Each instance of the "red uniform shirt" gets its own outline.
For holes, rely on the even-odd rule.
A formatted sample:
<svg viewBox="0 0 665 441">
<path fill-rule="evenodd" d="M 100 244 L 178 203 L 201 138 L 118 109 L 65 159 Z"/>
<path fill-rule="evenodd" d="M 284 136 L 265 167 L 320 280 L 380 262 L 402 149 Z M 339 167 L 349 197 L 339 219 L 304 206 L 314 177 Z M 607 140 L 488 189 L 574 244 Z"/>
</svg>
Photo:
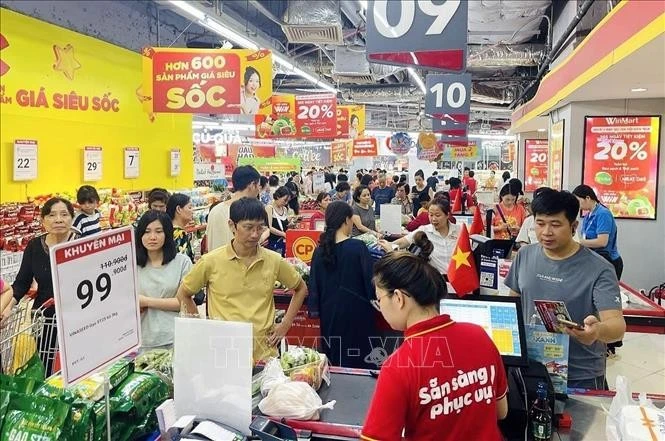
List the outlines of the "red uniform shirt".
<svg viewBox="0 0 665 441">
<path fill-rule="evenodd" d="M 482 328 L 474 324 L 453 322 L 448 315 L 442 315 L 410 327 L 405 332 L 405 342 L 382 366 L 375 391 L 360 440 L 377 441 L 401 440 L 403 431 L 405 440 L 430 441 L 452 440 L 497 441 L 502 439 L 497 422 L 497 401 L 507 394 L 507 379 L 501 357 L 494 344 Z"/>
<path fill-rule="evenodd" d="M 467 177 L 463 179 L 463 184 L 468 188 L 468 192 L 472 195 L 476 193 L 477 189 L 477 181 L 473 178 L 471 177 Z"/>
</svg>

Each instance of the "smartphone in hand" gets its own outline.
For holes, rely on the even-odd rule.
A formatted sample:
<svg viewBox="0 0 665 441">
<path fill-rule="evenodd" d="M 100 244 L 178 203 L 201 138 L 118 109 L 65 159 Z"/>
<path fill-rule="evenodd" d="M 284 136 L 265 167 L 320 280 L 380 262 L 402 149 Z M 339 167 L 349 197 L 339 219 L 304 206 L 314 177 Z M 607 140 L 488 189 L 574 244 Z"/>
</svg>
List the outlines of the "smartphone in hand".
<svg viewBox="0 0 665 441">
<path fill-rule="evenodd" d="M 582 331 L 586 328 L 585 327 L 575 322 L 564 319 L 559 318 L 558 321 L 561 324 L 565 325 L 566 327 Z"/>
</svg>

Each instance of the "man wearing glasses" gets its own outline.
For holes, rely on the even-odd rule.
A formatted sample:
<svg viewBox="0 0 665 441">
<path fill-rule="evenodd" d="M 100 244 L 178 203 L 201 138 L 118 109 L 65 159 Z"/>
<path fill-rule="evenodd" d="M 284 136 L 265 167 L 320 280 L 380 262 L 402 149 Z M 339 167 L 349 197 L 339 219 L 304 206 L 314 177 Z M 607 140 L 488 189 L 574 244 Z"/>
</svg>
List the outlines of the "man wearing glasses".
<svg viewBox="0 0 665 441">
<path fill-rule="evenodd" d="M 202 257 L 183 280 L 177 294 L 181 306 L 187 313 L 194 314 L 198 312 L 192 296 L 207 286 L 207 303 L 209 318 L 231 321 L 248 322 L 253 323 L 254 341 L 253 359 L 257 362 L 277 355 L 276 346 L 287 333 L 307 294 L 306 285 L 294 268 L 278 254 L 260 246 L 261 235 L 266 231 L 267 214 L 259 199 L 244 197 L 231 203 L 228 224 L 233 234 L 231 243 L 202 256 Z M 275 309 L 273 294 L 274 285 L 276 281 L 295 291 L 287 311 L 281 323 L 274 325 Z"/>
</svg>

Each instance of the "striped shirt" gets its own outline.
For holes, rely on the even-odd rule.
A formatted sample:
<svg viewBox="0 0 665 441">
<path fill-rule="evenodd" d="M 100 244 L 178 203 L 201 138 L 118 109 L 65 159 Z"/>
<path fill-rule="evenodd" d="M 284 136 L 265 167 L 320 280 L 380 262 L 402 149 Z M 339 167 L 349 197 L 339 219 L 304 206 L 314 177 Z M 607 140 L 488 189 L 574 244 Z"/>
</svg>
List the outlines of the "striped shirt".
<svg viewBox="0 0 665 441">
<path fill-rule="evenodd" d="M 96 210 L 91 216 L 81 212 L 75 217 L 73 224 L 73 228 L 80 232 L 82 237 L 91 235 L 96 234 L 101 232 L 100 221 L 100 212 Z"/>
</svg>

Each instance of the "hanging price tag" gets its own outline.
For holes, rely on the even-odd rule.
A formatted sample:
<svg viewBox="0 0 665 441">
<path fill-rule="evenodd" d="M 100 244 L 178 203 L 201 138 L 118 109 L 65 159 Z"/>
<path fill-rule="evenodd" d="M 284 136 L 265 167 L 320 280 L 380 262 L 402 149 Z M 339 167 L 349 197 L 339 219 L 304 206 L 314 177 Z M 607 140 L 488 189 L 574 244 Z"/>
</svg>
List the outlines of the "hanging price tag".
<svg viewBox="0 0 665 441">
<path fill-rule="evenodd" d="M 37 140 L 15 140 L 14 147 L 13 180 L 18 181 L 22 181 L 33 180 L 37 178 L 37 161 L 38 157 L 37 150 Z"/>
<path fill-rule="evenodd" d="M 102 147 L 85 147 L 84 152 L 83 159 L 84 181 L 98 181 L 102 179 Z"/>
<path fill-rule="evenodd" d="M 139 347 L 140 343 L 140 316 L 136 286 L 136 266 L 133 228 L 126 227 L 83 239 L 58 245 L 50 249 L 51 270 L 53 275 L 59 347 L 63 377 L 65 385 L 74 383 Z"/>
<path fill-rule="evenodd" d="M 172 177 L 179 176 L 181 168 L 180 160 L 180 149 L 172 149 L 170 152 L 170 174 Z"/>
<path fill-rule="evenodd" d="M 140 161 L 140 155 L 139 148 L 133 147 L 128 147 L 124 149 L 124 176 L 126 179 L 131 178 L 139 178 Z"/>
</svg>

